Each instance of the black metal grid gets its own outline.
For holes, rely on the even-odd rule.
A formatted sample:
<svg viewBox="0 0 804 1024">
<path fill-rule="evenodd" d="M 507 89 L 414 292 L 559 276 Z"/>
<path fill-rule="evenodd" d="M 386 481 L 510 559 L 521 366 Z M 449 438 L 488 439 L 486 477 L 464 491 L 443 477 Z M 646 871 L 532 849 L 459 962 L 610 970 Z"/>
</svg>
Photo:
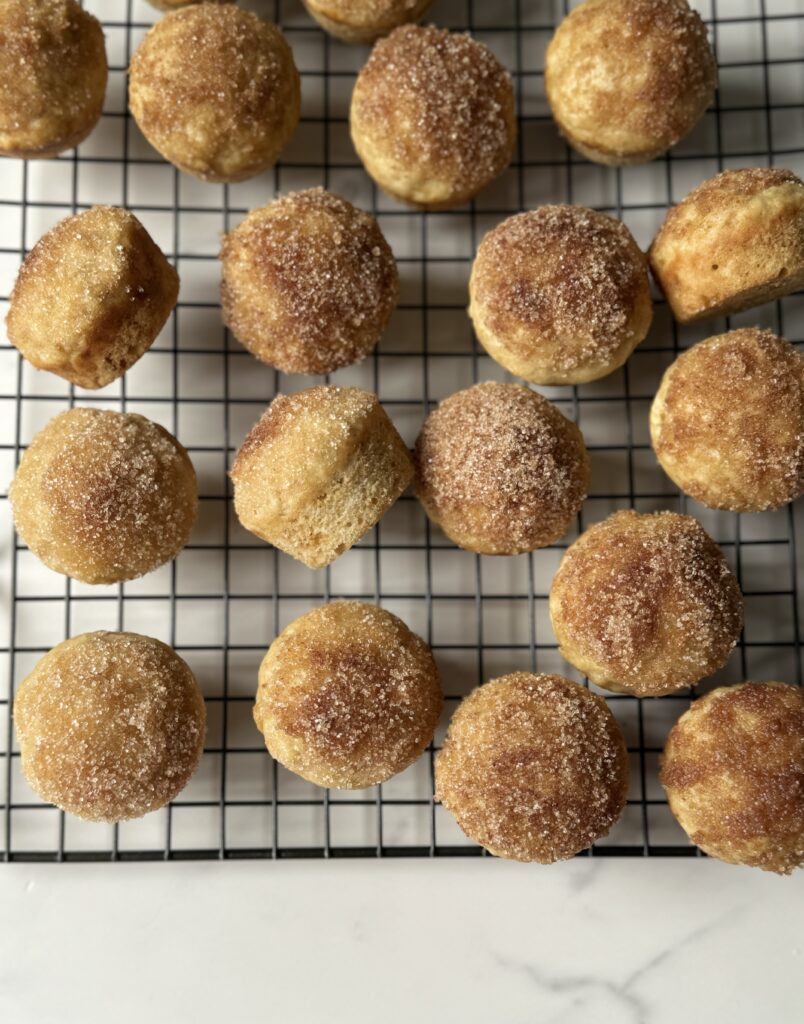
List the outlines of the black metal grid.
<svg viewBox="0 0 804 1024">
<path fill-rule="evenodd" d="M 67 580 L 30 587 L 27 552 L 12 533 L 2 557 L 10 626 L 0 651 L 8 665 L 8 691 L 0 681 L 0 853 L 7 861 L 477 855 L 432 800 L 432 749 L 409 787 L 399 789 L 394 781 L 361 794 L 338 794 L 299 785 L 265 754 L 255 730 L 245 739 L 256 666 L 270 638 L 301 609 L 331 598 L 358 597 L 412 615 L 445 669 L 448 713 L 475 683 L 517 667 L 573 672 L 560 662 L 544 613 L 552 564 L 568 541 L 517 560 L 491 560 L 455 551 L 430 525 L 409 495 L 360 543 L 353 582 L 337 565 L 300 581 L 294 565 L 245 536 L 229 513 L 227 467 L 245 429 L 276 391 L 309 383 L 263 374 L 264 392 L 241 387 L 254 362 L 221 328 L 216 300 L 183 295 L 168 330 L 143 362 L 164 391 L 139 394 L 130 374 L 112 394 L 38 390 L 7 342 L 0 350 L 6 371 L 0 402 L 9 406 L 9 435 L 0 445 L 11 473 L 42 409 L 50 414 L 77 401 L 146 411 L 177 433 L 200 468 L 202 520 L 217 518 L 153 584 L 152 579 L 91 592 Z M 466 210 L 420 214 L 389 203 L 368 183 L 347 143 L 346 101 L 354 70 L 365 54 L 327 39 L 292 0 L 248 4 L 282 24 L 294 46 L 315 39 L 318 61 L 302 66 L 303 90 L 316 88 L 321 110 L 304 110 L 302 121 L 320 140 L 291 154 L 264 180 L 264 200 L 301 182 L 335 187 L 360 202 L 377 214 L 393 245 L 399 227 L 412 253 L 397 252 L 404 285 L 397 332 L 368 362 L 361 382 L 377 390 L 392 416 L 411 434 L 437 399 L 473 381 L 501 375 L 467 332 L 454 338 L 466 302 L 461 290 L 444 287 L 440 274 L 458 271 L 464 283 L 478 239 L 495 221 L 539 202 L 574 201 L 618 214 L 646 244 L 668 203 L 723 166 L 776 163 L 804 171 L 804 104 L 778 69 L 804 71 L 804 12 L 794 0 L 704 0 L 696 4 L 709 22 L 723 77 L 718 101 L 691 138 L 648 170 L 654 192 L 646 197 L 640 171 L 594 168 L 559 142 L 542 97 L 542 50 L 568 0 L 506 0 L 494 5 L 498 25 L 489 24 L 487 6 L 470 0 L 439 0 L 431 20 L 489 40 L 514 73 L 521 129 L 516 159 L 500 187 L 492 187 Z M 163 638 L 192 663 L 205 688 L 211 725 L 198 789 L 193 782 L 172 807 L 152 816 L 144 833 L 130 824 L 75 832 L 76 821 L 37 801 L 23 783 L 13 737 L 11 694 L 36 658 L 100 610 L 90 628 L 135 628 L 141 608 L 164 612 Z M 116 16 L 104 0 L 86 1 L 118 42 L 120 61 L 111 61 L 118 102 L 110 100 L 103 122 L 123 122 L 116 151 L 99 153 L 87 145 L 55 162 L 69 174 L 67 196 L 31 195 L 35 165 L 20 164 L 19 194 L 0 199 L 0 255 L 19 259 L 37 239 L 28 215 L 60 216 L 108 199 L 82 191 L 82 175 L 122 171 L 119 202 L 143 216 L 169 217 L 167 249 L 189 279 L 195 263 L 209 263 L 211 250 L 185 244 L 185 216 L 216 216 L 226 229 L 248 210 L 235 186 L 188 201 L 185 179 L 172 169 L 147 203 L 133 186 L 148 168 L 166 166 L 143 145 L 120 100 L 127 59 L 149 22 L 143 0 L 119 0 Z M 678 329 L 660 303 L 653 333 L 624 369 L 598 386 L 547 390 L 581 424 L 599 471 L 577 529 L 619 507 L 685 509 L 688 503 L 653 467 L 644 422 L 659 375 L 677 351 L 703 335 Z M 794 510 L 750 518 L 691 509 L 725 547 L 747 596 L 749 626 L 729 666 L 715 681 L 775 677 L 801 683 L 800 631 Z M 605 694 L 628 734 L 634 781 L 624 822 L 588 855 L 696 855 L 672 823 L 654 773 L 664 733 L 691 698 L 685 693 L 650 702 Z M 734 321 L 764 324 L 800 343 L 804 338 L 804 302 L 792 297 Z M 183 360 L 210 359 L 220 375 L 216 394 L 189 393 L 182 374 Z M 195 444 L 182 417 L 194 408 L 200 416 L 221 414 L 217 436 Z M 386 362 L 394 374 L 420 367 L 419 390 L 385 396 Z M 212 585 L 186 587 L 184 567 L 210 557 L 221 563 Z M 222 625 L 217 636 L 189 637 L 184 615 L 196 620 L 212 605 Z M 60 635 L 44 644 L 25 640 L 32 610 L 40 622 L 58 621 Z M 400 590 L 393 559 L 401 556 L 422 566 L 418 581 Z M 265 627 L 265 640 L 241 639 L 239 623 L 248 605 Z M 468 252 L 443 254 L 444 224 L 468 235 Z M 204 328 L 204 344 L 185 342 L 183 318 Z M 265 563 L 259 589 L 246 576 L 244 561 Z M 612 437 L 603 420 L 622 412 L 619 436 Z M 458 616 L 458 629 L 441 630 L 443 611 Z M 344 840 L 343 816 L 363 819 Z M 508 634 L 501 614 L 526 625 Z M 457 586 L 446 568 L 461 559 Z M 239 795 L 250 778 L 260 793 Z M 200 823 L 187 831 L 183 821 L 200 814 Z M 707 324 L 704 335 L 731 325 Z M 734 134 L 735 116 L 749 127 Z M 731 55 L 736 30 L 744 40 Z M 763 620 L 770 632 L 751 632 Z M 9 225 L 19 216 L 18 238 Z"/>
</svg>

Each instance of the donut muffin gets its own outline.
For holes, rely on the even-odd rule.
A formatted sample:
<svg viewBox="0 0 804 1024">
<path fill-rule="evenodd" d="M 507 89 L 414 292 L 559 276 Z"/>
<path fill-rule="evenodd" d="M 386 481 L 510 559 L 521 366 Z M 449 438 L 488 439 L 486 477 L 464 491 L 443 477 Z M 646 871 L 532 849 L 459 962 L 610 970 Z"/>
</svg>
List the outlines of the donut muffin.
<svg viewBox="0 0 804 1024">
<path fill-rule="evenodd" d="M 562 656 L 600 687 L 641 697 L 658 696 L 692 685 L 724 666 L 743 629 L 743 601 L 739 586 L 719 548 L 694 518 L 670 512 L 643 514 L 623 510 L 587 530 L 567 550 L 552 583 L 549 601 L 550 617 Z"/>
<path fill-rule="evenodd" d="M 190 668 L 172 649 L 155 639 L 133 633 L 98 632 L 84 634 L 62 642 L 44 656 L 21 685 L 14 700 L 14 721 L 21 754 L 22 771 L 31 787 L 45 800 L 87 821 L 114 822 L 140 817 L 169 803 L 184 787 L 197 768 L 202 753 L 205 731 L 205 703 Z"/>
<path fill-rule="evenodd" d="M 647 162 L 667 151 L 689 133 L 712 102 L 717 85 L 717 65 L 701 17 L 683 0 L 586 0 L 571 11 L 558 28 L 546 51 L 545 84 L 548 101 L 560 131 L 575 149 L 592 161 L 615 166 Z"/>
<path fill-rule="evenodd" d="M 198 502 L 195 472 L 186 451 L 169 432 L 140 415 L 77 407 L 53 418 L 34 438 L 22 458 L 9 493 L 16 527 L 22 541 L 51 569 L 90 584 L 110 583 L 137 578 L 176 557 L 188 540 L 197 515 Z"/>
<path fill-rule="evenodd" d="M 223 266 L 222 303 L 225 322 L 240 342 L 259 359 L 287 373 L 326 374 L 364 358 L 377 343 L 397 303 L 399 291 L 398 273 L 393 255 L 375 219 L 336 195 L 317 188 L 290 194 L 252 213 L 224 239 L 221 256 Z"/>
<path fill-rule="evenodd" d="M 456 393 L 444 400 L 426 419 L 415 447 L 416 492 L 430 518 L 457 546 L 484 554 L 508 555 L 531 551 L 550 544 L 565 534 L 584 501 L 590 482 L 590 463 L 580 430 L 544 397 L 520 385 L 485 382 Z"/>
<path fill-rule="evenodd" d="M 312 568 L 325 567 L 352 545 L 375 525 L 406 488 L 414 473 L 410 454 L 375 395 L 361 389 L 319 385 L 294 394 L 277 396 L 241 445 L 232 468 L 235 510 L 244 528 Z"/>
<path fill-rule="evenodd" d="M 147 141 L 165 158 L 181 170 L 210 182 L 236 182 L 251 178 L 273 165 L 297 127 L 300 111 L 300 81 L 291 50 L 279 28 L 236 6 L 204 3 L 177 10 L 161 19 L 147 34 L 132 58 L 129 74 L 129 101 L 131 112 Z"/>
<path fill-rule="evenodd" d="M 661 776 L 671 810 L 693 843 L 713 857 L 728 863 L 751 866 L 786 875 L 804 864 L 804 690 L 779 682 L 751 683 L 720 688 L 695 701 L 670 732 L 664 752 Z"/>
<path fill-rule="evenodd" d="M 24 261 L 12 294 L 6 323 L 9 339 L 34 366 L 55 373 L 78 386 L 91 389 L 101 388 L 120 377 L 150 348 L 175 306 L 179 288 L 179 277 L 137 218 L 121 208 L 97 207 L 62 221 L 42 237 Z"/>
<path fill-rule="evenodd" d="M 76 0 L 3 0 L 0 8 L 0 155 L 29 159 L 51 157 L 76 146 L 90 134 L 101 116 L 107 84 L 108 70 L 103 31 L 97 19 L 83 10 Z"/>
<path fill-rule="evenodd" d="M 755 512 L 778 508 L 793 501 L 804 492 L 804 357 L 789 342 L 758 328 L 744 328 L 711 338 L 682 353 L 665 373 L 650 412 L 650 432 L 657 459 L 674 484 L 707 507 L 742 512 Z"/>
<path fill-rule="evenodd" d="M 729 315 L 765 303 L 804 288 L 804 184 L 794 173 L 780 168 L 757 168 L 724 171 L 695 188 L 683 201 L 669 211 L 648 253 L 654 276 L 664 292 L 676 319 L 685 324 L 720 315 Z"/>
<path fill-rule="evenodd" d="M 491 356 L 507 370 L 537 385 L 582 384 L 605 376 L 621 366 L 647 334 L 653 315 L 646 259 L 623 222 L 580 206 L 556 205 L 518 214 L 504 221 L 482 239 L 471 271 L 469 313 L 479 340 Z"/>
<path fill-rule="evenodd" d="M 571 857 L 606 835 L 619 818 L 626 804 L 629 774 L 627 749 L 621 729 L 603 699 L 561 676 L 518 672 L 498 678 L 474 690 L 457 709 L 435 764 L 436 795 L 469 837 L 497 856 L 528 862 L 551 863 Z"/>
<path fill-rule="evenodd" d="M 361 789 L 381 783 L 413 764 L 431 741 L 443 706 L 438 672 L 429 647 L 397 617 L 372 605 L 354 601 L 335 603 L 316 608 L 289 624 L 273 642 L 261 665 L 254 718 L 272 756 L 290 770 L 316 785 L 344 789 Z"/>
<path fill-rule="evenodd" d="M 432 4 L 433 0 L 304 0 L 305 7 L 320 26 L 332 35 L 348 43 L 364 44 L 370 43 L 402 24 L 419 20 Z"/>
<path fill-rule="evenodd" d="M 445 209 L 467 202 L 504 171 L 512 157 L 517 133 L 511 78 L 487 47 L 465 34 L 452 33 L 444 29 L 409 25 L 398 28 L 377 43 L 355 82 L 350 111 L 351 139 L 370 177 L 393 198 L 427 209 Z"/>
</svg>

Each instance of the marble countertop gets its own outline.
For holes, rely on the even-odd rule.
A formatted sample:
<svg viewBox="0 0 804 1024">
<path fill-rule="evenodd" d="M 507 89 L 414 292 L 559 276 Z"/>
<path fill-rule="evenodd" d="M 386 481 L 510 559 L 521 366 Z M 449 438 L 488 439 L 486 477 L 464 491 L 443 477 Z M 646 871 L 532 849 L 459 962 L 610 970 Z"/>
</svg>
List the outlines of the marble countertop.
<svg viewBox="0 0 804 1024">
<path fill-rule="evenodd" d="M 174 1021 L 212 1022 L 260 1019 L 291 1024 L 434 1021 L 505 1024 L 675 1024 L 685 1021 L 790 1024 L 800 1021 L 804 994 L 804 938 L 801 927 L 804 874 L 784 879 L 710 861 L 580 859 L 547 868 L 494 861 L 469 862 L 458 859 L 436 861 L 124 864 L 120 865 L 11 865 L 0 868 L 0 1020 L 15 1024 L 135 1024 Z"/>
</svg>

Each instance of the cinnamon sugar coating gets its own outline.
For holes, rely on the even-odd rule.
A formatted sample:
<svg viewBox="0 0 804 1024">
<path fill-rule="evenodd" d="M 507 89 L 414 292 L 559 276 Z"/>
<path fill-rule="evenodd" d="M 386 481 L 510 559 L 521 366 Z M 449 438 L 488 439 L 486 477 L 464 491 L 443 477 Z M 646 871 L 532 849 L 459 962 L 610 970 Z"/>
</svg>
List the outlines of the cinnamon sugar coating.
<svg viewBox="0 0 804 1024">
<path fill-rule="evenodd" d="M 653 316 L 646 260 L 624 223 L 580 206 L 554 205 L 510 217 L 484 236 L 475 258 L 470 281 L 470 314 L 479 340 L 497 363 L 531 383 L 546 385 L 581 383 L 601 378 L 621 366 L 646 335 Z"/>
<path fill-rule="evenodd" d="M 561 22 L 546 52 L 545 87 L 554 118 L 569 143 L 590 160 L 614 166 L 647 162 L 667 151 L 691 131 L 713 99 L 717 83 L 717 67 L 703 21 L 685 0 L 584 0 Z"/>
<path fill-rule="evenodd" d="M 664 751 L 660 776 L 671 810 L 692 842 L 711 856 L 731 864 L 741 864 L 784 875 L 804 865 L 804 689 L 778 682 L 750 683 L 720 688 L 695 701 L 671 730 Z"/>
<path fill-rule="evenodd" d="M 456 710 L 435 765 L 436 796 L 468 836 L 497 856 L 528 862 L 550 863 L 571 857 L 606 835 L 621 815 L 626 803 L 629 773 L 627 749 L 621 729 L 603 699 L 561 676 L 517 672 L 494 680 L 474 690 Z"/>
<path fill-rule="evenodd" d="M 61 221 L 39 241 L 23 262 L 11 298 L 7 319 L 8 337 L 29 362 L 84 388 L 97 389 L 119 378 L 150 348 L 176 304 L 179 286 L 178 275 L 136 217 L 124 210 L 111 207 L 97 207 Z"/>
<path fill-rule="evenodd" d="M 393 198 L 428 209 L 450 208 L 468 201 L 505 170 L 512 156 L 517 133 L 511 78 L 487 47 L 470 37 L 436 27 L 401 26 L 376 44 L 355 83 L 350 110 L 351 139 L 370 176 Z"/>
<path fill-rule="evenodd" d="M 724 666 L 743 629 L 743 601 L 738 584 L 719 548 L 694 518 L 670 512 L 643 514 L 624 510 L 589 528 L 567 551 L 554 578 L 550 593 L 550 616 L 562 656 L 601 687 L 642 697 L 659 696 L 692 685 Z"/>
<path fill-rule="evenodd" d="M 804 184 L 793 172 L 779 168 L 752 168 L 725 171 L 699 185 L 668 213 L 648 252 L 652 271 L 663 290 L 677 320 L 687 324 L 709 317 L 733 314 L 779 298 L 804 287 Z"/>
<path fill-rule="evenodd" d="M 370 43 L 404 23 L 418 21 L 432 4 L 433 0 L 303 0 L 305 6 L 310 14 L 327 32 L 345 42 L 359 44 Z"/>
<path fill-rule="evenodd" d="M 198 503 L 195 472 L 186 451 L 167 430 L 139 415 L 77 407 L 53 418 L 33 439 L 21 460 L 9 493 L 17 532 L 33 553 L 51 569 L 87 583 L 109 583 L 137 578 L 174 558 L 187 543 L 197 515 Z"/>
<path fill-rule="evenodd" d="M 743 328 L 710 338 L 682 353 L 665 373 L 650 412 L 651 439 L 658 461 L 677 486 L 708 507 L 743 512 L 755 512 L 779 508 L 804 494 L 804 356 L 789 342 L 759 328 Z"/>
<path fill-rule="evenodd" d="M 300 110 L 300 81 L 291 50 L 279 28 L 233 5 L 204 4 L 179 9 L 159 20 L 147 34 L 132 58 L 129 75 L 129 102 L 132 115 L 149 143 L 176 167 L 205 181 L 236 182 L 251 178 L 273 165 L 297 127 Z"/>
<path fill-rule="evenodd" d="M 21 754 L 22 771 L 32 788 L 45 800 L 87 821 L 115 822 L 139 817 L 166 805 L 184 788 L 197 767 L 202 753 L 206 718 L 203 698 L 190 668 L 173 650 L 158 640 L 132 633 L 93 632 L 64 641 L 42 658 L 19 688 L 14 703 L 14 721 Z"/>
<path fill-rule="evenodd" d="M 254 211 L 224 239 L 221 256 L 223 266 L 222 299 L 224 319 L 238 340 L 261 360 L 287 373 L 326 374 L 364 358 L 373 348 L 386 327 L 398 300 L 399 284 L 395 259 L 375 219 L 336 195 L 317 188 L 287 195 L 264 207 Z"/>
<path fill-rule="evenodd" d="M 76 146 L 88 136 L 101 116 L 106 92 L 108 69 L 103 31 L 97 19 L 83 10 L 77 0 L 2 0 L 0 9 L 0 155 L 30 159 L 54 156 Z"/>
<path fill-rule="evenodd" d="M 514 554 L 534 550 L 556 541 L 567 531 L 586 496 L 590 480 L 590 461 L 579 429 L 542 396 L 520 385 L 486 382 L 458 392 L 441 402 L 425 421 L 415 446 L 416 492 L 428 515 L 458 546 L 486 554 Z"/>
<path fill-rule="evenodd" d="M 443 703 L 438 672 L 429 647 L 397 617 L 372 605 L 352 601 L 334 603 L 314 609 L 294 621 L 274 640 L 261 665 L 254 717 L 272 756 L 296 774 L 320 786 L 348 789 L 362 789 L 385 781 L 414 762 L 432 740 Z"/>
<path fill-rule="evenodd" d="M 358 388 L 323 385 L 276 397 L 240 447 L 231 470 L 236 514 L 246 529 L 313 568 L 325 567 L 359 540 L 385 513 L 406 488 L 414 473 L 409 452 L 375 395 Z"/>
</svg>

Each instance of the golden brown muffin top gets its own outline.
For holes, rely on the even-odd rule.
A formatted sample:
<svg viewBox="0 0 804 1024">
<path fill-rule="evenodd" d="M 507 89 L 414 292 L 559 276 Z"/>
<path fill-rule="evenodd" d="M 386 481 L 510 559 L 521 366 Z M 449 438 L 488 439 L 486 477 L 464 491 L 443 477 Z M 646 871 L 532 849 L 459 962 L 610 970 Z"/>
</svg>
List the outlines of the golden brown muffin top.
<svg viewBox="0 0 804 1024">
<path fill-rule="evenodd" d="M 735 863 L 743 863 L 785 875 L 804 863 L 804 689 L 777 682 L 751 683 L 720 688 L 695 701 L 670 732 L 662 761 L 661 781 L 668 792 L 671 807 L 693 842 L 714 856 Z"/>
<path fill-rule="evenodd" d="M 474 690 L 460 705 L 451 722 L 444 746 L 436 761 L 436 796 L 455 816 L 468 836 L 499 856 L 544 863 L 569 858 L 605 835 L 617 820 L 625 805 L 629 773 L 627 752 L 622 732 L 603 699 L 561 676 L 518 672 L 494 680 Z"/>
<path fill-rule="evenodd" d="M 551 616 L 562 647 L 573 662 L 582 655 L 585 669 L 595 682 L 616 681 L 638 696 L 659 695 L 694 683 L 718 669 L 726 660 L 742 630 L 743 602 L 739 586 L 718 546 L 694 518 L 667 511 L 642 515 L 631 510 L 618 512 L 586 530 L 565 554 L 551 587 Z M 585 659 L 599 667 L 597 676 Z"/>
<path fill-rule="evenodd" d="M 204 701 L 189 667 L 173 650 L 157 640 L 136 634 L 100 631 L 81 635 L 63 642 L 42 658 L 20 687 L 14 701 L 14 720 L 21 750 L 23 772 L 35 790 L 47 800 L 85 820 L 110 822 L 135 818 L 164 805 L 181 790 L 195 770 L 202 752 L 205 727 Z"/>
<path fill-rule="evenodd" d="M 580 432 L 546 398 L 520 385 L 484 382 L 449 396 L 427 417 L 416 443 L 417 493 L 428 512 L 454 539 L 471 538 L 481 540 L 487 553 L 533 550 L 560 537 L 585 498 L 589 482 L 589 460 Z"/>
<path fill-rule="evenodd" d="M 358 119 L 362 131 L 370 131 L 373 145 L 382 145 L 400 165 L 426 165 L 433 176 L 442 176 L 455 182 L 457 191 L 467 182 L 486 181 L 498 175 L 509 162 L 512 149 L 513 92 L 510 77 L 488 47 L 467 35 L 429 26 L 404 25 L 377 43 L 359 74 L 353 97 L 353 116 Z"/>
</svg>

